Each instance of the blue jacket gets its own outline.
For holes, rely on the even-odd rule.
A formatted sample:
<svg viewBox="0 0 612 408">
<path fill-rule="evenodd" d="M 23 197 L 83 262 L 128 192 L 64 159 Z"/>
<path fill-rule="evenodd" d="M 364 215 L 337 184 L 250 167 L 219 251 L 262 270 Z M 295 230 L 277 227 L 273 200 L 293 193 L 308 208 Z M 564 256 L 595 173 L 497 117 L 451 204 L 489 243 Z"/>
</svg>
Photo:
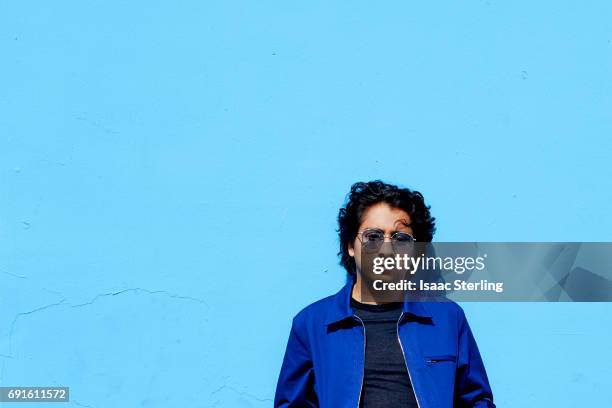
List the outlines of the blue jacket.
<svg viewBox="0 0 612 408">
<path fill-rule="evenodd" d="M 358 407 L 363 378 L 365 352 L 364 327 L 361 321 L 354 315 L 350 306 L 352 282 L 348 282 L 338 293 L 318 301 L 306 307 L 294 317 L 284 358 L 278 381 L 274 402 L 274 407 L 312 407 L 331 408 Z M 463 407 L 494 408 L 492 393 L 480 354 L 462 308 L 453 301 L 435 302 L 423 302 L 407 301 L 404 305 L 403 312 L 398 322 L 398 335 L 416 397 L 420 408 L 440 408 Z"/>
</svg>

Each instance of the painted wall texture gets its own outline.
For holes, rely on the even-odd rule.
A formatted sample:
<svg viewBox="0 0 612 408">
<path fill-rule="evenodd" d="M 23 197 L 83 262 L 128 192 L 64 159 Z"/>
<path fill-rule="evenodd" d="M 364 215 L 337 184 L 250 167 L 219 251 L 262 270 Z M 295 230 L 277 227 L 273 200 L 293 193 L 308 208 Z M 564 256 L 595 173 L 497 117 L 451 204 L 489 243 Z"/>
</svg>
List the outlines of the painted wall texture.
<svg viewBox="0 0 612 408">
<path fill-rule="evenodd" d="M 612 156 L 612 2 L 504 1 L 463 2 L 321 2 L 158 1 L 136 2 L 54 1 L 0 2 L 0 385 L 69 385 L 72 407 L 270 407 L 292 316 L 308 303 L 335 292 L 345 280 L 337 259 L 336 214 L 352 182 L 378 178 L 421 190 L 438 220 L 437 241 L 612 241 L 610 160 Z M 486 363 L 498 406 L 553 407 L 612 406 L 612 304 L 474 304 L 464 305 Z"/>
</svg>

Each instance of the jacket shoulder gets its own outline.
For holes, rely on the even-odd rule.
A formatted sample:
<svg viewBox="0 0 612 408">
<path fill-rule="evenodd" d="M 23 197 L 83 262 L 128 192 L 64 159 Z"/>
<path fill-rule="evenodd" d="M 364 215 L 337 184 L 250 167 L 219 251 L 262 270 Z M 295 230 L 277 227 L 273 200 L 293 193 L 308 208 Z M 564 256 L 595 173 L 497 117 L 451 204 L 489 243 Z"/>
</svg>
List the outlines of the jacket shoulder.
<svg viewBox="0 0 612 408">
<path fill-rule="evenodd" d="M 331 306 L 337 294 L 333 294 L 315 301 L 301 309 L 293 318 L 294 324 L 301 326 L 315 324 L 323 322 L 327 312 Z"/>
</svg>

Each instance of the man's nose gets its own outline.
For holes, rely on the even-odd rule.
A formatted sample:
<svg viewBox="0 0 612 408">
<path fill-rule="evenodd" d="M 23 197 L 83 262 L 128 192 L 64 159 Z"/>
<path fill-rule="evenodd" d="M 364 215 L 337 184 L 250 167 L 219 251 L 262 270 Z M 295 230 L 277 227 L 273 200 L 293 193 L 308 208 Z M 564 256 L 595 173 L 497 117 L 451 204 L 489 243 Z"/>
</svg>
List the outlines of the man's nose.
<svg viewBox="0 0 612 408">
<path fill-rule="evenodd" d="M 378 252 L 378 256 L 383 257 L 393 256 L 394 254 L 392 243 L 390 238 L 385 237 L 383 242 L 380 247 Z"/>
</svg>

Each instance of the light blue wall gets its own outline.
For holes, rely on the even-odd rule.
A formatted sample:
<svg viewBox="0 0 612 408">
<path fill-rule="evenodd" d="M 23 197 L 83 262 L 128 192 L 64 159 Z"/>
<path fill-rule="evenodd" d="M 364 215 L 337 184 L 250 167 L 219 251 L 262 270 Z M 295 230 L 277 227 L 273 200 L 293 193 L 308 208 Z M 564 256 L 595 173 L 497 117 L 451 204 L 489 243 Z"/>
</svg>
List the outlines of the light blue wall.
<svg viewBox="0 0 612 408">
<path fill-rule="evenodd" d="M 421 190 L 438 220 L 437 241 L 611 241 L 612 74 L 612 3 L 551 1 L 392 2 L 82 1 L 2 1 L 0 5 L 0 385 L 70 385 L 73 407 L 270 407 L 292 315 L 308 303 L 336 291 L 345 279 L 336 259 L 335 216 L 352 181 L 380 178 Z M 610 304 L 466 304 L 465 308 L 481 348 L 499 407 L 612 406 L 612 308 Z"/>
</svg>

